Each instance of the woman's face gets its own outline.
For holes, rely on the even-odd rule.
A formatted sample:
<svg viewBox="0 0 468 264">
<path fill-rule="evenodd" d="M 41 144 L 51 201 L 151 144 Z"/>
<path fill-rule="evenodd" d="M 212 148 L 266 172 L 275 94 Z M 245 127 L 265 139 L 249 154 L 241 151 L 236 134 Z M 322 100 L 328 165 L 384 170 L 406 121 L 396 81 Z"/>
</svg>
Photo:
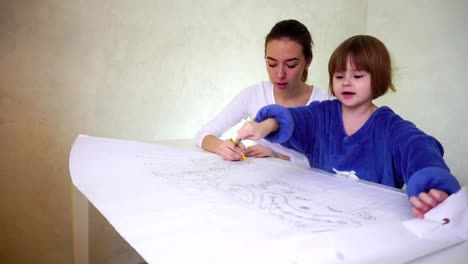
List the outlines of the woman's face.
<svg viewBox="0 0 468 264">
<path fill-rule="evenodd" d="M 303 53 L 303 49 L 302 45 L 295 41 L 284 38 L 269 41 L 267 44 L 265 58 L 266 62 L 266 66 L 270 80 L 276 89 L 283 90 L 293 90 L 298 87 L 303 71 L 309 67 L 312 58 L 306 61 Z"/>
</svg>

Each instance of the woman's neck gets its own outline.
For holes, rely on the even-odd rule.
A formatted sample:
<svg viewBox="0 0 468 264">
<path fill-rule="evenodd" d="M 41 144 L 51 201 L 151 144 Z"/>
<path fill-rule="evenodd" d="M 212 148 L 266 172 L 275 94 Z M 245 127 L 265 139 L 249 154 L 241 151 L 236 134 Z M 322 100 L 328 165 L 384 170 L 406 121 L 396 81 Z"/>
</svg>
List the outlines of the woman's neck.
<svg viewBox="0 0 468 264">
<path fill-rule="evenodd" d="M 312 93 L 313 87 L 302 82 L 299 82 L 298 86 L 293 89 L 284 90 L 274 89 L 274 95 L 276 103 L 287 107 L 294 107 L 307 105 Z"/>
</svg>

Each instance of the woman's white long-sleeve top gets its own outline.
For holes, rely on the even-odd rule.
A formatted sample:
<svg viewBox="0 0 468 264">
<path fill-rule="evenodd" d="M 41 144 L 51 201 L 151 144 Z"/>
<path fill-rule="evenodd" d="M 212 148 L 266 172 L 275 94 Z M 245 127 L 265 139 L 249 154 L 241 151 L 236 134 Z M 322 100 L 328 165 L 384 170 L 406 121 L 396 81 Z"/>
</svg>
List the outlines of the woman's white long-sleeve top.
<svg viewBox="0 0 468 264">
<path fill-rule="evenodd" d="M 243 120 L 253 120 L 259 109 L 266 105 L 272 104 L 276 104 L 274 96 L 274 89 L 272 83 L 268 81 L 264 81 L 250 86 L 243 90 L 228 103 L 214 118 L 200 128 L 196 135 L 196 143 L 200 148 L 204 137 L 208 135 L 212 135 L 216 137 L 220 137 L 228 130 Z M 276 152 L 290 157 L 291 161 L 302 164 L 308 164 L 308 162 L 304 155 L 295 151 L 286 148 L 278 144 L 271 143 L 263 139 L 256 142 Z M 326 91 L 316 86 L 313 86 L 313 90 L 311 95 L 307 104 L 309 104 L 313 101 L 319 101 L 328 100 L 330 97 Z"/>
</svg>

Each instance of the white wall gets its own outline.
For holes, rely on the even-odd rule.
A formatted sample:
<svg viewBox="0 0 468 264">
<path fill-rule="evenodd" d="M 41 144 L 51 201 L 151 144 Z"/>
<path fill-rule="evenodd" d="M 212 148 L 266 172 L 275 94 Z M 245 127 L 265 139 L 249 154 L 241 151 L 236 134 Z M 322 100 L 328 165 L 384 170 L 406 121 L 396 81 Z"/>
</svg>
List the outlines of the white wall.
<svg viewBox="0 0 468 264">
<path fill-rule="evenodd" d="M 397 93 L 390 93 L 377 101 L 381 105 L 389 105 L 404 118 L 410 120 L 427 133 L 437 138 L 445 148 L 445 159 L 454 174 L 464 185 L 468 184 L 468 176 L 465 172 L 465 165 L 468 160 L 468 141 L 465 136 L 468 130 L 468 86 L 466 70 L 466 64 L 468 60 L 468 35 L 465 30 L 468 25 L 468 2 L 463 0 L 437 1 L 415 0 L 411 1 L 397 0 L 390 1 L 380 0 L 370 0 L 368 5 L 367 26 L 368 34 L 375 35 L 385 43 L 392 54 L 396 70 L 396 81 L 398 88 Z"/>
<path fill-rule="evenodd" d="M 365 24 L 361 18 L 365 15 L 365 11 L 346 1 L 330 1 L 317 8 L 319 1 L 296 1 L 292 4 L 284 1 L 226 1 L 206 0 L 192 5 L 185 1 L 140 1 L 136 3 L 129 1 L 102 1 L 98 4 L 69 3 L 66 7 L 68 26 L 74 29 L 67 33 L 67 48 L 60 58 L 64 59 L 60 71 L 66 71 L 67 88 L 72 90 L 73 100 L 69 100 L 68 114 L 81 125 L 75 127 L 80 133 L 141 140 L 152 140 L 193 137 L 199 126 L 210 118 L 234 95 L 248 85 L 267 78 L 263 57 L 263 47 L 264 37 L 275 22 L 285 18 L 297 18 L 310 27 L 317 42 L 317 56 L 312 68 L 311 79 L 326 87 L 325 68 L 329 51 L 333 48 L 330 44 L 346 35 L 364 30 Z M 342 15 L 346 9 L 348 14 Z M 334 21 L 338 15 L 340 20 Z"/>
</svg>

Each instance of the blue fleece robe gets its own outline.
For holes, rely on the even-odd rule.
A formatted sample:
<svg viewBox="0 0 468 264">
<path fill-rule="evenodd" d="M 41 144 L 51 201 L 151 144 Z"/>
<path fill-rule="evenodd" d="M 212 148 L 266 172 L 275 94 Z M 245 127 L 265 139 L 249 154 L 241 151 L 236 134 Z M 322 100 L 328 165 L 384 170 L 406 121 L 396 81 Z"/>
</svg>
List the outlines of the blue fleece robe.
<svg viewBox="0 0 468 264">
<path fill-rule="evenodd" d="M 255 120 L 259 122 L 271 117 L 275 118 L 279 124 L 279 130 L 264 137 L 274 143 L 280 143 L 284 146 L 305 154 L 309 161 L 311 167 L 322 169 L 333 173 L 333 169 L 340 171 L 354 171 L 360 179 L 400 188 L 406 183 L 408 196 L 415 196 L 422 192 L 428 192 L 432 187 L 452 194 L 460 189 L 459 183 L 451 173 L 443 159 L 443 148 L 437 140 L 421 131 L 411 122 L 404 120 L 389 108 L 384 106 L 377 109 L 360 129 L 350 136 L 346 134 L 342 121 L 341 104 L 337 99 L 332 101 L 314 102 L 307 106 L 295 108 L 288 108 L 278 105 L 269 105 L 260 109 Z"/>
</svg>

